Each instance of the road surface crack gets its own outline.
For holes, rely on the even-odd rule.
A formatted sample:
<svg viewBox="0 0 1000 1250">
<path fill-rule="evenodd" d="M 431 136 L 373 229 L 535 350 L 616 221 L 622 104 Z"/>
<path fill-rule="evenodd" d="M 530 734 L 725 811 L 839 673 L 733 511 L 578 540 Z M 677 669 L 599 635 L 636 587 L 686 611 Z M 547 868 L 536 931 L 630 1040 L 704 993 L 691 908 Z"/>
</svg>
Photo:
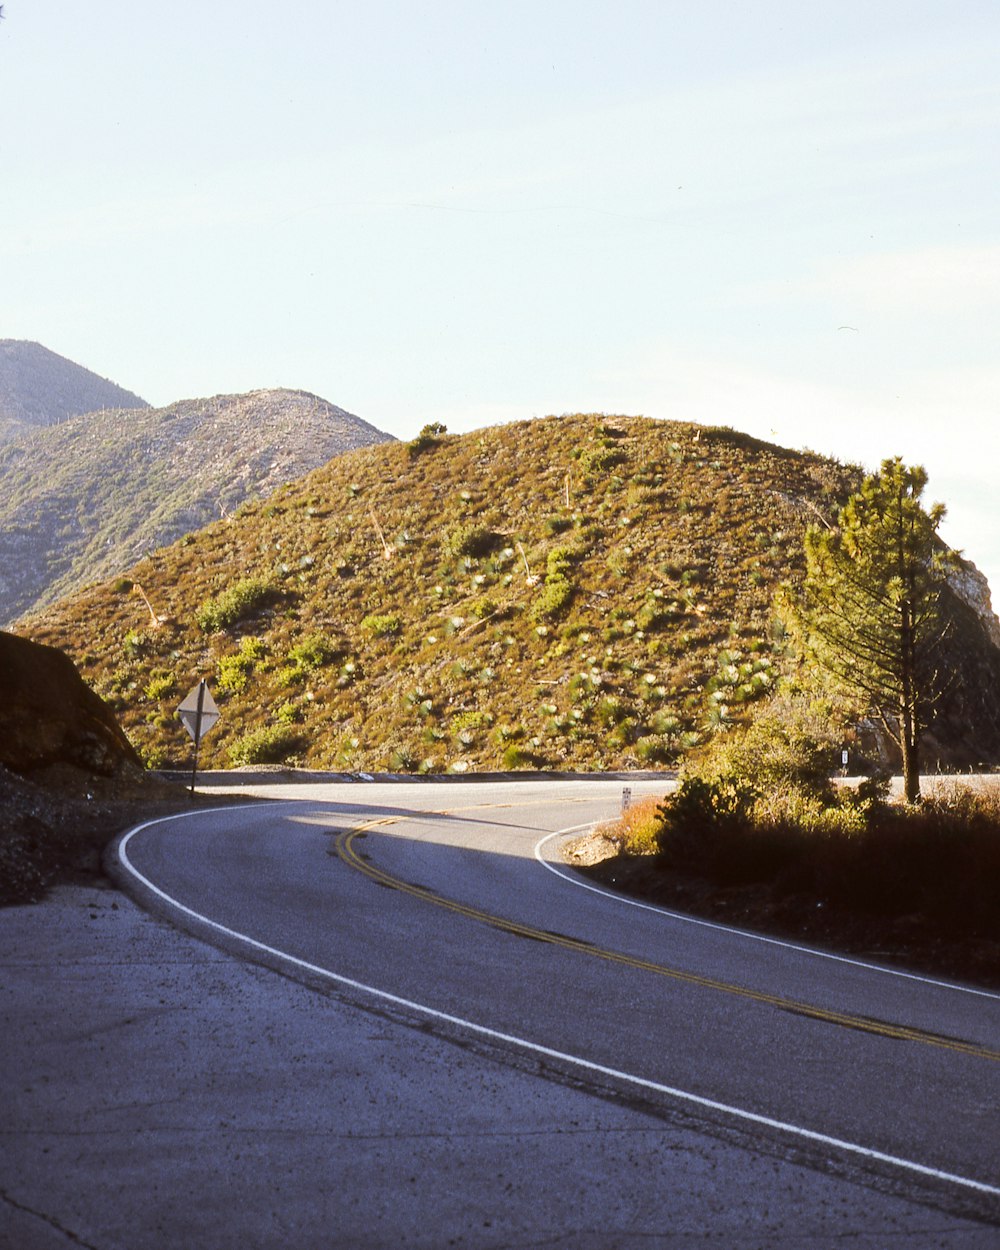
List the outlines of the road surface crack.
<svg viewBox="0 0 1000 1250">
<path fill-rule="evenodd" d="M 82 1247 L 86 1250 L 100 1250 L 94 1244 L 87 1241 L 67 1227 L 54 1217 L 46 1214 L 14 1199 L 7 1191 L 0 1189 L 0 1199 L 9 1206 L 18 1211 L 44 1222 L 63 1236 L 74 1245 Z"/>
</svg>

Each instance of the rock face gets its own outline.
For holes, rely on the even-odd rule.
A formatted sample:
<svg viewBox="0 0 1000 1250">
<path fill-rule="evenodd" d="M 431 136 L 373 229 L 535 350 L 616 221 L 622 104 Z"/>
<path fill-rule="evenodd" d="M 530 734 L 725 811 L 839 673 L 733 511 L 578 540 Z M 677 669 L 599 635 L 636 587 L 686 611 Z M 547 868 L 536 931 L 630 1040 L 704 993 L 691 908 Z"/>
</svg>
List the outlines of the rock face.
<svg viewBox="0 0 1000 1250">
<path fill-rule="evenodd" d="M 36 429 L 59 423 L 73 416 L 107 408 L 124 409 L 140 409 L 150 406 L 137 395 L 60 356 L 34 341 L 0 340 L 0 443 L 19 437 Z"/>
<path fill-rule="evenodd" d="M 951 619 L 951 629 L 944 646 L 942 665 L 948 680 L 947 689 L 923 748 L 924 765 L 931 770 L 937 765 L 958 769 L 996 767 L 1000 757 L 1000 629 L 991 608 L 986 580 L 970 565 L 960 585 L 950 584 L 951 597 L 944 605 Z"/>
<path fill-rule="evenodd" d="M 970 607 L 980 619 L 985 633 L 995 646 L 1000 648 L 1000 620 L 993 610 L 990 588 L 986 578 L 972 562 L 963 560 L 960 566 L 949 578 L 949 585 L 958 598 Z"/>
<path fill-rule="evenodd" d="M 69 658 L 60 651 L 0 631 L 0 766 L 20 775 L 28 777 L 52 766 L 67 765 L 101 776 L 112 776 L 127 769 L 141 770 L 141 763 L 107 705 L 86 685 Z"/>
<path fill-rule="evenodd" d="M 45 428 L 0 447 L 0 625 L 8 624 L 30 611 L 85 584 L 114 576 L 152 551 L 233 512 L 245 501 L 262 498 L 346 450 L 392 440 L 389 436 L 350 413 L 308 393 L 281 389 L 182 401 L 162 409 L 92 412 Z"/>
</svg>

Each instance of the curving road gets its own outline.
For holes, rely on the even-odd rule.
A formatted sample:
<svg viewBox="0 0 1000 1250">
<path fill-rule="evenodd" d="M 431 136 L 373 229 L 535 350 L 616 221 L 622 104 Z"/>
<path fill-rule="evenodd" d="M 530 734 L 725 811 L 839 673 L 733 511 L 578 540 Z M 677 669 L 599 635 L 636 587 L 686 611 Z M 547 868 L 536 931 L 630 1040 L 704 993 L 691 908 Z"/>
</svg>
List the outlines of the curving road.
<svg viewBox="0 0 1000 1250">
<path fill-rule="evenodd" d="M 618 810 L 621 782 L 330 785 L 303 791 L 307 797 L 156 821 L 132 831 L 117 846 L 117 877 L 128 891 L 200 936 L 315 986 L 331 986 L 350 999 L 554 1080 L 801 1167 L 825 1184 L 831 1176 L 936 1213 L 972 1223 L 986 1239 L 933 1241 L 926 1244 L 989 1245 L 1000 1226 L 1000 995 L 898 973 L 679 917 L 595 889 L 560 863 L 560 838 Z M 635 782 L 632 793 L 662 790 L 662 784 Z"/>
</svg>

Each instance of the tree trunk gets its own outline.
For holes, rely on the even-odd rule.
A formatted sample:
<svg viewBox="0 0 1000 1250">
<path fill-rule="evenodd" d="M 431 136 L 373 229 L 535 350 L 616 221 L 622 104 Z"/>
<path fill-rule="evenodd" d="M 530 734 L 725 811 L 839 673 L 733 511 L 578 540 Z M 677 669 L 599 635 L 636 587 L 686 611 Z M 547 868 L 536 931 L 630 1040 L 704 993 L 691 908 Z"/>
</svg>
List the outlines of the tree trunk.
<svg viewBox="0 0 1000 1250">
<path fill-rule="evenodd" d="M 904 792 L 905 801 L 910 805 L 920 802 L 919 753 L 919 743 L 915 643 L 913 627 L 912 598 L 904 598 L 900 606 L 900 653 L 901 701 L 900 742 L 902 757 Z"/>
<path fill-rule="evenodd" d="M 902 759 L 904 799 L 909 804 L 914 804 L 920 801 L 919 747 L 910 716 L 905 715 L 900 740 Z"/>
</svg>

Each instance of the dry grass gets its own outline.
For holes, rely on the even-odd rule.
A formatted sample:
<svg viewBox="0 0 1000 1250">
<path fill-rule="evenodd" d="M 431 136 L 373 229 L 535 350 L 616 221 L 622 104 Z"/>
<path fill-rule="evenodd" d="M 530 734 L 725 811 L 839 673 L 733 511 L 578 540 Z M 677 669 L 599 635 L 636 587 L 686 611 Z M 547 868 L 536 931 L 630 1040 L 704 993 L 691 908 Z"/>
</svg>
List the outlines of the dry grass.
<svg viewBox="0 0 1000 1250">
<path fill-rule="evenodd" d="M 662 800 L 650 797 L 641 799 L 631 805 L 616 819 L 601 825 L 593 832 L 596 837 L 605 839 L 616 847 L 618 854 L 631 857 L 651 856 L 657 854 L 659 834 L 662 830 L 662 820 L 659 813 Z"/>
</svg>

